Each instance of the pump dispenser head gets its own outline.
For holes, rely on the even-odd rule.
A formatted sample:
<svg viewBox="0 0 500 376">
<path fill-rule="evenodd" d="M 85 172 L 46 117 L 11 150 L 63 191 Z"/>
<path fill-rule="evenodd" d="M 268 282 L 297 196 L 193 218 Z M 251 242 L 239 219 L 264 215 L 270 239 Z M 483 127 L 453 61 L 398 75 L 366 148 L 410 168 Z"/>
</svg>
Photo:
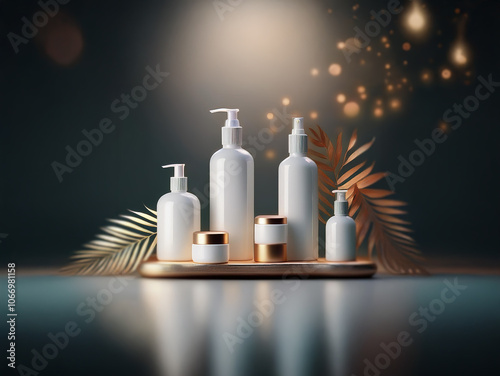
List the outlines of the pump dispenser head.
<svg viewBox="0 0 500 376">
<path fill-rule="evenodd" d="M 334 202 L 334 215 L 337 216 L 347 216 L 348 214 L 348 203 L 346 199 L 347 190 L 333 190 L 332 192 L 336 194 L 336 199 Z"/>
<path fill-rule="evenodd" d="M 184 176 L 184 170 L 185 164 L 170 164 L 162 166 L 162 168 L 167 168 L 174 167 L 174 175 L 170 179 L 170 186 L 171 192 L 187 192 L 187 177 Z"/>
<path fill-rule="evenodd" d="M 242 129 L 239 122 L 237 118 L 238 109 L 219 108 L 219 109 L 210 110 L 211 113 L 226 112 L 227 114 L 227 120 L 225 121 L 225 125 L 222 129 L 222 146 L 242 146 Z"/>
<path fill-rule="evenodd" d="M 292 132 L 289 136 L 289 154 L 295 153 L 299 153 L 306 154 L 308 149 L 307 140 L 307 135 L 304 129 L 304 121 L 303 117 L 293 117 L 293 127 Z"/>
</svg>

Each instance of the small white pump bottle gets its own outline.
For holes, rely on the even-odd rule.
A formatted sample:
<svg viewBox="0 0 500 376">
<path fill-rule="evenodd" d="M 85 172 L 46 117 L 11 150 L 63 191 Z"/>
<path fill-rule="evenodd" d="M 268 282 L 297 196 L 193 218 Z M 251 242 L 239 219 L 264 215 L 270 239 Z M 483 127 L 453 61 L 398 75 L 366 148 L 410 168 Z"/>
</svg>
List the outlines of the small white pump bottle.
<svg viewBox="0 0 500 376">
<path fill-rule="evenodd" d="M 307 136 L 304 130 L 303 117 L 293 118 L 293 128 L 292 133 L 289 137 L 289 157 L 282 161 L 279 167 L 279 215 L 287 217 L 288 227 L 287 260 L 291 261 L 314 260 L 318 259 L 318 177 L 317 166 L 314 161 L 307 157 L 308 143 Z"/>
<path fill-rule="evenodd" d="M 336 193 L 336 199 L 334 202 L 334 216 L 329 219 L 326 225 L 326 261 L 356 261 L 356 225 L 354 220 L 348 216 L 348 203 L 346 200 L 346 190 L 334 190 L 333 193 Z"/>
<path fill-rule="evenodd" d="M 222 108 L 210 111 L 214 113 L 219 112 L 226 112 L 228 116 L 222 131 L 222 142 L 223 148 L 214 153 L 210 161 L 210 230 L 215 231 L 225 231 L 229 233 L 229 260 L 253 260 L 254 192 L 254 160 L 250 153 L 242 148 L 242 129 L 237 118 L 238 109 L 230 109 Z"/>
<path fill-rule="evenodd" d="M 159 260 L 170 261 L 189 261 L 192 257 L 193 232 L 200 231 L 201 218 L 200 213 L 200 200 L 194 195 L 187 192 L 187 177 L 184 176 L 184 164 L 169 164 L 161 167 L 165 168 L 174 167 L 174 176 L 170 178 L 170 184 L 171 192 L 164 195 L 160 198 L 157 204 L 157 256 Z"/>
</svg>

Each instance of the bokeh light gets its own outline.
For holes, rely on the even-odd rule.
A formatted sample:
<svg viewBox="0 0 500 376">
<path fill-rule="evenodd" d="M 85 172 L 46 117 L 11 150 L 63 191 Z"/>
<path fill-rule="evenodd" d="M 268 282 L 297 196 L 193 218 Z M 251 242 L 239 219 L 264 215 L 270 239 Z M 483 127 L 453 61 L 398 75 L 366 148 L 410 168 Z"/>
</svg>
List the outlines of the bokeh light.
<svg viewBox="0 0 500 376">
<path fill-rule="evenodd" d="M 465 46 L 460 43 L 456 44 L 452 50 L 452 61 L 457 65 L 462 66 L 460 65 L 465 65 L 468 61 L 465 49 Z"/>
<path fill-rule="evenodd" d="M 352 101 L 347 103 L 344 105 L 344 114 L 348 117 L 355 117 L 359 114 L 360 110 L 360 108 L 358 104 L 356 102 Z"/>
<path fill-rule="evenodd" d="M 449 79 L 451 76 L 451 71 L 448 69 L 444 69 L 441 71 L 441 75 L 443 79 Z"/>
<path fill-rule="evenodd" d="M 425 83 L 429 83 L 431 81 L 432 77 L 430 71 L 423 71 L 421 75 L 421 80 Z"/>
<path fill-rule="evenodd" d="M 340 103 L 344 103 L 346 100 L 346 96 L 343 94 L 338 94 L 336 98 L 337 102 Z"/>
<path fill-rule="evenodd" d="M 366 90 L 364 86 L 359 86 L 357 89 L 358 93 L 360 93 L 360 94 L 365 92 Z"/>
<path fill-rule="evenodd" d="M 268 120 L 270 120 L 274 118 L 274 117 L 273 113 L 267 113 L 267 115 L 266 115 Z"/>
<path fill-rule="evenodd" d="M 319 75 L 319 70 L 316 68 L 312 68 L 310 72 L 313 77 L 315 77 Z"/>
<path fill-rule="evenodd" d="M 286 97 L 282 99 L 282 103 L 284 106 L 288 106 L 290 103 L 290 99 Z"/>
<path fill-rule="evenodd" d="M 421 5 L 417 2 L 413 2 L 413 4 L 406 19 L 406 25 L 411 31 L 415 32 L 419 32 L 423 31 L 426 25 L 426 19 L 424 14 L 421 8 Z"/>
<path fill-rule="evenodd" d="M 398 99 L 397 98 L 393 98 L 390 102 L 390 107 L 394 110 L 400 109 L 401 105 L 401 101 Z"/>
<path fill-rule="evenodd" d="M 376 107 L 378 108 L 375 108 L 373 113 L 375 117 L 381 117 L 383 116 L 383 112 L 382 108 Z"/>
<path fill-rule="evenodd" d="M 409 51 L 411 48 L 411 44 L 409 42 L 405 42 L 404 44 L 403 42 L 402 49 L 405 51 Z"/>
<path fill-rule="evenodd" d="M 79 58 L 83 52 L 84 42 L 80 28 L 70 16 L 61 13 L 49 22 L 47 26 L 41 32 L 41 39 L 44 51 L 49 58 L 58 65 L 67 66 L 74 64 Z"/>
<path fill-rule="evenodd" d="M 340 75 L 342 71 L 342 69 L 340 65 L 335 63 L 330 65 L 328 70 L 331 75 L 336 76 Z"/>
<path fill-rule="evenodd" d="M 345 42 L 341 42 L 343 41 L 339 42 L 338 41 L 337 48 L 342 50 L 343 49 L 344 49 L 346 45 Z"/>
<path fill-rule="evenodd" d="M 276 157 L 276 153 L 275 150 L 271 149 L 267 149 L 265 153 L 265 157 L 270 160 L 274 159 Z"/>
<path fill-rule="evenodd" d="M 310 114 L 310 118 L 313 119 L 313 120 L 318 118 L 318 113 L 316 111 L 312 111 Z"/>
</svg>

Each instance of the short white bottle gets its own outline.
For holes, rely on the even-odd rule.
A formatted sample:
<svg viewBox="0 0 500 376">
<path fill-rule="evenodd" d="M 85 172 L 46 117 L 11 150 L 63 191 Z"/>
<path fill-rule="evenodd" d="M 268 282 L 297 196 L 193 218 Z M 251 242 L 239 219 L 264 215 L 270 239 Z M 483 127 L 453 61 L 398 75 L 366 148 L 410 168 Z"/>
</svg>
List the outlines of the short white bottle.
<svg viewBox="0 0 500 376">
<path fill-rule="evenodd" d="M 210 230 L 215 231 L 225 231 L 229 233 L 230 260 L 253 260 L 254 193 L 254 160 L 250 153 L 242 148 L 242 129 L 237 118 L 238 109 L 229 109 L 223 108 L 210 111 L 213 113 L 218 112 L 226 112 L 228 117 L 222 130 L 222 143 L 223 147 L 213 154 L 210 161 Z"/>
<path fill-rule="evenodd" d="M 308 146 L 307 136 L 304 130 L 303 117 L 293 118 L 293 128 L 292 133 L 289 137 L 289 157 L 282 161 L 279 167 L 279 215 L 287 217 L 288 227 L 287 260 L 292 261 L 314 260 L 318 259 L 318 178 L 317 165 L 307 155 Z"/>
<path fill-rule="evenodd" d="M 346 190 L 335 190 L 331 192 L 336 193 L 336 199 L 334 202 L 334 216 L 329 219 L 326 225 L 326 246 L 325 255 L 327 261 L 356 261 L 356 225 L 354 220 L 348 216 L 348 203 L 346 200 Z"/>
<path fill-rule="evenodd" d="M 187 192 L 187 177 L 184 176 L 184 164 L 169 164 L 162 168 L 174 167 L 174 176 L 170 178 L 170 184 L 171 192 L 164 195 L 160 198 L 157 204 L 157 256 L 159 260 L 168 261 L 190 261 L 192 257 L 193 232 L 200 231 L 201 218 L 200 213 L 200 200 L 194 195 Z"/>
</svg>

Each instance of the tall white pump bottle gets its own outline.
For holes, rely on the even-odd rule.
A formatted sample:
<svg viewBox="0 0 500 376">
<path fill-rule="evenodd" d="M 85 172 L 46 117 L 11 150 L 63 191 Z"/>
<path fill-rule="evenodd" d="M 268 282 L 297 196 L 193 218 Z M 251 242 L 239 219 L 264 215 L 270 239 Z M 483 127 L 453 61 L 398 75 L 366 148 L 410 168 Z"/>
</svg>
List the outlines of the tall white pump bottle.
<svg viewBox="0 0 500 376">
<path fill-rule="evenodd" d="M 174 167 L 174 176 L 170 178 L 170 184 L 171 192 L 164 195 L 160 198 L 157 204 L 157 256 L 159 260 L 170 261 L 188 261 L 192 259 L 192 254 L 193 232 L 200 231 L 201 218 L 200 213 L 200 200 L 194 195 L 187 192 L 187 177 L 184 176 L 184 164 L 169 164 L 161 167 L 165 168 Z"/>
<path fill-rule="evenodd" d="M 229 233 L 229 260 L 253 260 L 254 194 L 254 160 L 250 153 L 242 148 L 242 129 L 237 118 L 238 109 L 230 109 L 222 108 L 210 111 L 214 113 L 219 112 L 227 112 L 227 119 L 222 130 L 222 148 L 213 154 L 210 161 L 210 230 L 215 231 L 225 231 Z"/>
<path fill-rule="evenodd" d="M 279 214 L 287 217 L 288 229 L 287 259 L 291 261 L 314 260 L 318 259 L 318 177 L 317 166 L 314 161 L 307 157 L 308 143 L 307 136 L 304 130 L 303 117 L 293 118 L 293 128 L 292 133 L 289 137 L 289 157 L 282 161 L 279 167 Z"/>
</svg>

